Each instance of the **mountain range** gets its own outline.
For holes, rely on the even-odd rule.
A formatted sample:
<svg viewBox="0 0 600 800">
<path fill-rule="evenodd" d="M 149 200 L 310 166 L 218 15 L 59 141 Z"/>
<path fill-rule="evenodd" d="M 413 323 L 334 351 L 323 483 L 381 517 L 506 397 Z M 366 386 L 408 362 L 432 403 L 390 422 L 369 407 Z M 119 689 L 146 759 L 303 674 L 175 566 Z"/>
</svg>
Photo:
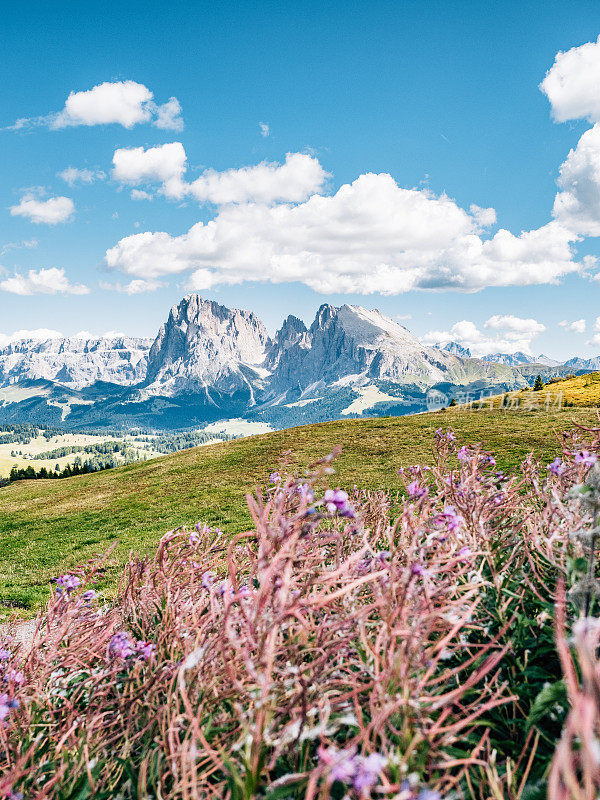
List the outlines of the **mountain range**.
<svg viewBox="0 0 600 800">
<path fill-rule="evenodd" d="M 522 353 L 493 355 L 477 359 L 456 342 L 436 347 L 424 346 L 408 329 L 376 310 L 350 305 L 321 305 L 310 328 L 291 314 L 272 338 L 256 314 L 245 310 L 231 309 L 193 293 L 173 307 L 154 340 L 119 336 L 90 339 L 75 338 L 19 341 L 0 348 L 0 422 L 35 422 L 68 428 L 132 426 L 159 428 L 191 427 L 238 417 L 277 428 L 342 417 L 414 413 L 456 397 L 473 397 L 531 386 L 538 373 L 545 379 L 600 369 L 600 359 L 572 359 L 562 364 L 544 356 L 535 359 Z"/>
</svg>

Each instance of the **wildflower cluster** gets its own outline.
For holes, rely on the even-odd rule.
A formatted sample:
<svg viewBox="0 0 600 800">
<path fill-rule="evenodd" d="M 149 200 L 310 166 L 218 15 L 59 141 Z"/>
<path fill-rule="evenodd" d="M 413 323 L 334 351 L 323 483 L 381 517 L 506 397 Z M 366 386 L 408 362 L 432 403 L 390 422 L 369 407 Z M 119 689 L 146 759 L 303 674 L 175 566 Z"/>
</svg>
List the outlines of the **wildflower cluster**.
<svg viewBox="0 0 600 800">
<path fill-rule="evenodd" d="M 590 547 L 569 531 L 590 529 L 594 508 L 584 487 L 594 485 L 598 445 L 566 436 L 562 456 L 546 467 L 527 458 L 517 476 L 498 473 L 494 457 L 478 446 L 457 444 L 454 432 L 437 430 L 434 463 L 400 468 L 406 491 L 402 495 L 327 487 L 335 454 L 326 457 L 296 478 L 283 462 L 258 495 L 247 499 L 254 529 L 233 535 L 204 524 L 167 533 L 152 558 L 130 558 L 113 604 L 98 604 L 86 574 L 60 576 L 56 593 L 38 620 L 33 643 L 25 649 L 6 643 L 0 650 L 0 797 L 146 797 L 251 800 L 260 797 L 315 800 L 336 799 L 438 800 L 442 797 L 520 797 L 545 779 L 565 714 L 544 705 L 549 686 L 560 683 L 561 669 L 550 625 L 557 593 Z M 595 656 L 600 630 L 591 625 L 576 630 L 577 646 Z M 562 774 L 556 765 L 553 800 L 566 800 Z M 568 742 L 580 741 L 585 706 Z"/>
<path fill-rule="evenodd" d="M 121 631 L 114 634 L 110 639 L 107 650 L 109 658 L 124 661 L 132 657 L 137 657 L 147 661 L 151 658 L 154 647 L 152 643 L 140 640 L 135 640 L 126 632 Z"/>
</svg>

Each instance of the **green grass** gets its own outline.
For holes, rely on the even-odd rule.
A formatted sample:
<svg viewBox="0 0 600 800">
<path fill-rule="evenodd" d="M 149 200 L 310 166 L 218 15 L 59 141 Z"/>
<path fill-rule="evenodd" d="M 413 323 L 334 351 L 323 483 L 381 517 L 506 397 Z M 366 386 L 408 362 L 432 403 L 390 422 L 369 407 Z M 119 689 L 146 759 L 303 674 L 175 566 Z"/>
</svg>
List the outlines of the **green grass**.
<svg viewBox="0 0 600 800">
<path fill-rule="evenodd" d="M 113 564 L 105 585 L 110 588 L 117 567 L 125 561 L 130 550 L 149 552 L 170 528 L 201 521 L 218 526 L 233 534 L 250 525 L 244 494 L 265 480 L 283 451 L 290 449 L 294 462 L 303 468 L 339 444 L 344 449 L 336 464 L 334 483 L 348 487 L 400 489 L 398 467 L 431 460 L 433 433 L 438 426 L 453 427 L 460 442 L 481 442 L 497 456 L 499 469 L 514 468 L 529 451 L 549 462 L 560 449 L 554 433 L 569 427 L 572 420 L 589 423 L 597 418 L 591 409 L 567 409 L 562 412 L 461 411 L 457 410 L 405 417 L 339 421 L 291 429 L 227 443 L 205 446 L 104 472 L 55 481 L 22 481 L 0 489 L 0 601 L 7 615 L 12 610 L 36 608 L 47 596 L 50 578 L 87 561 L 116 542 Z"/>
</svg>

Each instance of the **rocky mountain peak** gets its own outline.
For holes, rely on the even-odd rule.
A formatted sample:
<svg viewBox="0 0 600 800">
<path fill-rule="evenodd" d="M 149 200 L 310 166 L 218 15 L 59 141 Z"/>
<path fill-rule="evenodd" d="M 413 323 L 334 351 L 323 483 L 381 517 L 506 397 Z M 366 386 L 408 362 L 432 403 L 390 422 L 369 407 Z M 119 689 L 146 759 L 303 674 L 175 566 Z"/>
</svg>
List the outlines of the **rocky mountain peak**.
<svg viewBox="0 0 600 800">
<path fill-rule="evenodd" d="M 231 393 L 248 387 L 249 379 L 244 366 L 260 366 L 265 361 L 267 344 L 271 343 L 263 323 L 250 311 L 227 308 L 214 301 L 205 300 L 195 293 L 187 296 L 171 309 L 168 320 L 161 327 L 149 355 L 146 391 L 156 394 L 177 394 L 185 391 L 198 392 L 208 387 L 221 392 Z"/>
<path fill-rule="evenodd" d="M 472 358 L 471 353 L 469 349 L 464 347 L 458 343 L 454 341 L 452 341 L 441 347 L 441 349 L 454 355 L 464 358 Z"/>
</svg>

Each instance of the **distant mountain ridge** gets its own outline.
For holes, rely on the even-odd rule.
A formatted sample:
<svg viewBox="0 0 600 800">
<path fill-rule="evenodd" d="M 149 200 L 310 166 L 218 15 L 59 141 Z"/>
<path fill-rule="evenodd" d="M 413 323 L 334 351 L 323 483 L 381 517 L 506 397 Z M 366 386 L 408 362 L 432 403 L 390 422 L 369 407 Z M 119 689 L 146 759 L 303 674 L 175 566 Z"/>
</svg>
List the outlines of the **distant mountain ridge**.
<svg viewBox="0 0 600 800">
<path fill-rule="evenodd" d="M 42 341 L 30 339 L 21 340 L 0 348 L 0 386 L 5 386 L 27 380 L 45 379 L 50 380 L 71 388 L 80 389 L 99 381 L 104 381 L 122 385 L 131 385 L 144 379 L 147 371 L 148 354 L 152 343 L 151 339 L 116 336 L 93 338 L 53 338 Z"/>
<path fill-rule="evenodd" d="M 562 363 L 545 355 L 533 356 L 518 351 L 514 353 L 502 353 L 498 352 L 487 355 L 479 356 L 480 360 L 512 366 L 519 366 L 525 364 L 538 364 L 550 367 L 560 366 Z M 470 349 L 464 347 L 458 343 L 453 341 L 443 345 L 438 345 L 440 349 L 465 358 L 473 358 Z M 565 366 L 572 365 L 576 362 L 581 362 L 583 365 L 594 361 L 594 359 L 587 360 L 579 359 L 572 359 L 568 362 L 563 362 Z M 591 367 L 591 369 L 600 368 L 600 367 Z M 600 357 L 597 359 L 600 365 Z"/>
<path fill-rule="evenodd" d="M 233 417 L 243 417 L 277 427 L 349 416 L 411 413 L 427 409 L 431 391 L 439 398 L 501 392 L 530 386 L 539 372 L 544 379 L 600 369 L 600 359 L 572 359 L 563 365 L 541 356 L 537 362 L 524 353 L 498 354 L 479 359 L 455 342 L 441 347 L 425 346 L 406 328 L 380 312 L 353 305 L 321 305 L 310 328 L 291 314 L 272 338 L 261 321 L 253 312 L 229 308 L 191 293 L 172 307 L 155 340 L 120 337 L 56 339 L 17 342 L 0 349 L 0 421 L 39 421 L 71 427 L 102 426 L 188 427 Z"/>
</svg>

